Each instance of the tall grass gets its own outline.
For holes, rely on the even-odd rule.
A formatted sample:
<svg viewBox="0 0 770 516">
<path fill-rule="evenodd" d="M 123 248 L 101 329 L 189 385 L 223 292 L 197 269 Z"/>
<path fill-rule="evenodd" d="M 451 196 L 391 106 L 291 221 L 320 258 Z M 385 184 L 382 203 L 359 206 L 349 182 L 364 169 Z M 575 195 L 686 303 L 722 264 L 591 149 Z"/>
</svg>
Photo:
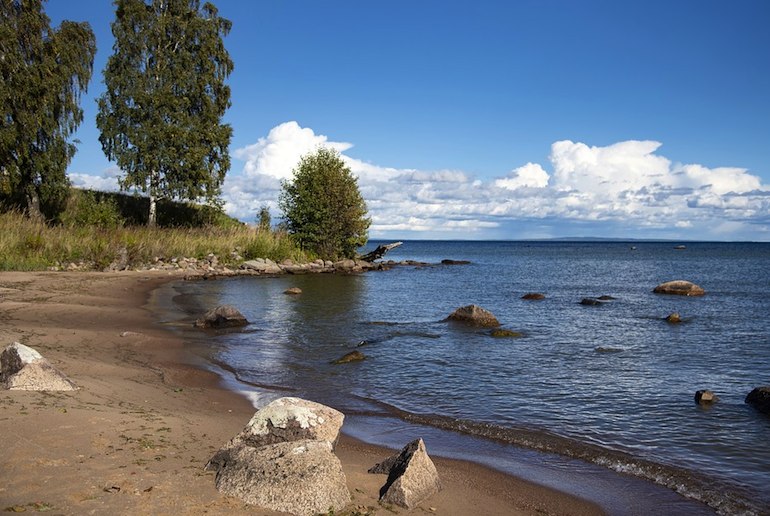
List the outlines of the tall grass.
<svg viewBox="0 0 770 516">
<path fill-rule="evenodd" d="M 132 267 L 151 264 L 158 258 L 168 261 L 174 258 L 191 258 L 202 259 L 211 254 L 217 255 L 221 264 L 237 265 L 234 254 L 240 255 L 243 259 L 268 258 L 277 261 L 289 258 L 297 262 L 305 262 L 313 258 L 297 248 L 286 234 L 260 230 L 245 226 L 189 228 L 150 228 L 139 226 L 99 226 L 49 225 L 45 223 L 31 220 L 18 213 L 0 213 L 0 270 L 44 270 L 55 265 L 82 262 L 97 270 L 107 267 L 119 256 L 125 252 Z"/>
</svg>

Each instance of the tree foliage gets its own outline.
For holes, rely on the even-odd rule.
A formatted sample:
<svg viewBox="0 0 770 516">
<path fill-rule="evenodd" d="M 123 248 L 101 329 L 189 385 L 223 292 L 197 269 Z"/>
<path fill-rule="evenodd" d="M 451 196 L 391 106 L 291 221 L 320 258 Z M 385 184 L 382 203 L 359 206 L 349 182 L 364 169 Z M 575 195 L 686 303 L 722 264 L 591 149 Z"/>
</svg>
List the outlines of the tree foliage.
<svg viewBox="0 0 770 516">
<path fill-rule="evenodd" d="M 69 186 L 65 170 L 76 150 L 68 138 L 82 121 L 83 113 L 79 105 L 81 93 L 86 91 L 91 76 L 96 47 L 94 34 L 89 24 L 63 21 L 58 29 L 51 29 L 50 20 L 43 11 L 43 0 L 0 0 L 0 180 L 12 204 L 26 211 L 30 216 L 39 217 L 43 214 L 54 216 L 64 207 Z"/>
<path fill-rule="evenodd" d="M 358 187 L 357 180 L 336 151 L 320 147 L 316 152 L 303 156 L 294 171 L 292 182 L 283 182 L 279 205 L 286 218 L 288 230 L 303 249 L 309 250 L 320 257 L 332 259 L 354 257 L 357 248 L 366 244 L 370 220 L 367 216 L 367 207 Z"/>
<path fill-rule="evenodd" d="M 215 201 L 219 197 L 221 184 L 230 165 L 228 149 L 233 129 L 220 121 L 230 104 L 230 88 L 224 83 L 234 67 L 223 41 L 231 27 L 231 22 L 219 16 L 216 7 L 208 2 L 201 6 L 199 0 L 116 0 L 116 17 L 112 27 L 115 43 L 104 72 L 106 91 L 98 100 L 99 110 L 97 121 L 102 147 L 108 159 L 115 160 L 125 175 L 120 180 L 121 189 L 135 188 L 150 196 L 148 224 L 155 225 L 155 199 L 168 198 Z"/>
</svg>

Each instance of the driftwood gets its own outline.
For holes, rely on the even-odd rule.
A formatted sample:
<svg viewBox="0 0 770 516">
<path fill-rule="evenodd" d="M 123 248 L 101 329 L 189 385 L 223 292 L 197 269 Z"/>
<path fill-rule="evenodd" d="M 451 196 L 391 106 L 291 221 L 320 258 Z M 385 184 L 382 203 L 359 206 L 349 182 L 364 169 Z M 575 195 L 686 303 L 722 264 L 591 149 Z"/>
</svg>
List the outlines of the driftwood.
<svg viewBox="0 0 770 516">
<path fill-rule="evenodd" d="M 402 245 L 404 243 L 399 241 L 394 243 L 388 244 L 379 245 L 376 249 L 360 257 L 361 260 L 368 262 L 372 262 L 383 257 L 387 252 L 393 249 Z"/>
</svg>

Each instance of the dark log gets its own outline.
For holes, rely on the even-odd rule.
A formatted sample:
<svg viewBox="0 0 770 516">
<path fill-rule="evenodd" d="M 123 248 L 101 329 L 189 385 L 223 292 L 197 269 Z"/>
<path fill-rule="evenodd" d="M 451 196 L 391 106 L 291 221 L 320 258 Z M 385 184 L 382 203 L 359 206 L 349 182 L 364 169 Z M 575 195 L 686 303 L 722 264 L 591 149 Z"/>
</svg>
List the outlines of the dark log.
<svg viewBox="0 0 770 516">
<path fill-rule="evenodd" d="M 395 242 L 395 243 L 379 245 L 375 250 L 370 252 L 365 255 L 361 256 L 360 259 L 367 262 L 372 262 L 381 258 L 389 251 L 397 247 L 401 246 L 403 242 Z"/>
</svg>

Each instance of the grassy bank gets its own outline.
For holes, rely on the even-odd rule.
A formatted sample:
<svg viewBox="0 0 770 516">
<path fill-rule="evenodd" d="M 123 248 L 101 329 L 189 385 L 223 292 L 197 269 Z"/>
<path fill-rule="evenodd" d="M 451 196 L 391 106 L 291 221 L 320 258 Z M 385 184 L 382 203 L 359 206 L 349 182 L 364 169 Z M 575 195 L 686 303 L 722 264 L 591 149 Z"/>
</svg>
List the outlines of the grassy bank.
<svg viewBox="0 0 770 516">
<path fill-rule="evenodd" d="M 297 248 L 287 235 L 240 225 L 225 227 L 208 226 L 199 228 L 150 228 L 139 226 L 82 226 L 62 224 L 50 225 L 30 220 L 17 213 L 1 213 L 0 218 L 0 270 L 13 270 L 24 271 L 43 270 L 58 265 L 84 262 L 88 268 L 99 270 L 106 268 L 121 255 L 125 255 L 132 267 L 153 263 L 158 258 L 166 260 L 183 257 L 201 259 L 211 254 L 216 255 L 221 263 L 235 265 L 241 259 L 268 258 L 278 261 L 289 258 L 297 262 L 306 262 L 311 258 Z"/>
</svg>

